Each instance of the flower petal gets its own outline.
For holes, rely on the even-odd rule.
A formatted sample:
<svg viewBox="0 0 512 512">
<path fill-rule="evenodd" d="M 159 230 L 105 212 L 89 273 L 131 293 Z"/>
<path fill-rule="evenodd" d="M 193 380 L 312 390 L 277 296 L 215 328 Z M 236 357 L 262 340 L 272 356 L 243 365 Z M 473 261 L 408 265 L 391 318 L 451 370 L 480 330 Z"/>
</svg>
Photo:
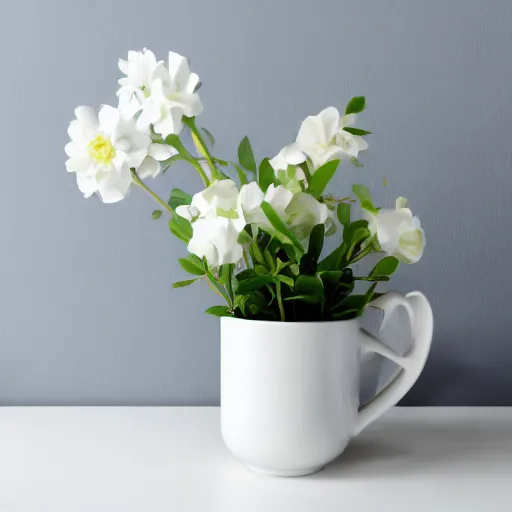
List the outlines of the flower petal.
<svg viewBox="0 0 512 512">
<path fill-rule="evenodd" d="M 141 165 L 137 169 L 137 173 L 140 179 L 145 179 L 151 177 L 156 177 L 160 171 L 160 163 L 152 157 L 146 156 L 142 161 Z"/>
<path fill-rule="evenodd" d="M 86 156 L 75 156 L 77 157 L 72 157 L 67 160 L 65 164 L 67 172 L 75 172 L 78 174 L 86 174 L 91 164 L 90 158 Z"/>
<path fill-rule="evenodd" d="M 103 132 L 109 135 L 114 134 L 118 125 L 120 121 L 120 111 L 116 108 L 112 107 L 108 105 L 103 105 L 100 110 L 98 115 L 99 125 Z"/>
<path fill-rule="evenodd" d="M 85 106 L 80 106 L 75 109 L 75 115 L 77 119 L 81 125 L 88 129 L 95 130 L 98 128 L 98 114 L 93 108 Z"/>
<path fill-rule="evenodd" d="M 106 203 L 113 203 L 122 200 L 126 195 L 130 187 L 132 180 L 131 172 L 128 165 L 123 165 L 120 169 L 110 172 L 104 174 L 98 182 L 98 191 L 103 202 Z"/>
<path fill-rule="evenodd" d="M 158 161 L 163 161 L 168 159 L 178 154 L 178 151 L 174 147 L 164 144 L 153 143 L 149 145 L 148 155 Z"/>
</svg>

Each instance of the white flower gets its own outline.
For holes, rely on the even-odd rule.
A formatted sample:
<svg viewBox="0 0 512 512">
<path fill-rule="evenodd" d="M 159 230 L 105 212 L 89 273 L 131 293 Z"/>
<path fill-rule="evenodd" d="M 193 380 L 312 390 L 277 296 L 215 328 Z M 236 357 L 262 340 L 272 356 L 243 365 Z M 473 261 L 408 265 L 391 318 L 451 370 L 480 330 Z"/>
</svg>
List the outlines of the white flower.
<svg viewBox="0 0 512 512">
<path fill-rule="evenodd" d="M 187 59 L 173 52 L 169 52 L 168 69 L 161 61 L 157 62 L 152 52 L 145 50 L 141 52 L 130 52 L 128 61 L 120 61 L 119 67 L 127 76 L 119 81 L 122 86 L 118 92 L 121 105 L 130 105 L 135 111 L 142 110 L 137 122 L 138 130 L 147 131 L 151 125 L 156 133 L 161 134 L 164 138 L 171 134 L 179 134 L 183 127 L 182 116 L 194 117 L 200 114 L 203 108 L 199 95 L 195 92 L 199 85 L 199 78 L 197 74 L 190 72 Z"/>
<path fill-rule="evenodd" d="M 189 251 L 201 258 L 206 257 L 209 265 L 213 267 L 229 263 L 236 263 L 243 257 L 243 248 L 238 242 L 238 235 L 245 227 L 246 221 L 239 203 L 239 194 L 236 184 L 231 180 L 221 180 L 213 183 L 202 191 L 194 195 L 190 205 L 181 205 L 176 208 L 176 213 L 186 219 L 192 222 L 193 236 L 188 245 Z"/>
<path fill-rule="evenodd" d="M 340 118 L 338 110 L 333 107 L 328 107 L 315 116 L 308 116 L 302 123 L 296 141 L 297 147 L 312 160 L 315 169 L 327 162 L 333 160 L 341 160 L 346 151 L 338 144 L 337 137 L 340 130 Z"/>
<path fill-rule="evenodd" d="M 371 234 L 376 235 L 379 244 L 383 251 L 405 263 L 415 263 L 421 258 L 425 245 L 425 236 L 418 217 L 413 217 L 411 210 L 407 207 L 407 202 L 404 197 L 397 200 L 395 209 L 381 209 L 369 218 L 369 227 Z"/>
<path fill-rule="evenodd" d="M 298 147 L 296 142 L 285 147 L 273 158 L 269 162 L 273 168 L 276 176 L 284 186 L 293 192 L 297 192 L 301 190 L 300 182 L 302 181 L 303 185 L 307 187 L 306 177 L 303 170 L 298 165 L 306 161 L 306 156 Z"/>
<path fill-rule="evenodd" d="M 293 197 L 293 193 L 282 185 L 275 187 L 272 183 L 268 188 L 265 194 L 255 181 L 241 187 L 239 198 L 239 204 L 243 212 L 244 217 L 247 223 L 259 226 L 266 231 L 272 234 L 275 231 L 262 209 L 260 204 L 264 201 L 270 204 L 280 218 L 285 222 L 287 217 L 285 211 Z"/>
<path fill-rule="evenodd" d="M 231 263 L 236 264 L 243 258 L 243 248 L 238 242 L 239 231 L 236 229 L 235 225 L 230 219 L 223 217 L 218 217 L 214 218 L 200 219 L 193 222 L 193 236 L 188 245 L 188 251 L 201 258 L 206 257 L 208 264 L 212 267 Z"/>
<path fill-rule="evenodd" d="M 306 155 L 301 151 L 296 143 L 294 143 L 285 147 L 273 158 L 269 162 L 276 172 L 276 177 L 279 170 L 287 170 L 289 165 L 296 166 L 306 161 Z M 301 177 L 297 179 L 305 179 L 302 169 L 298 168 L 297 171 L 301 173 Z"/>
<path fill-rule="evenodd" d="M 65 150 L 69 158 L 66 162 L 67 172 L 76 172 L 79 189 L 88 197 L 95 193 L 99 194 L 103 202 L 110 203 L 119 201 L 125 197 L 132 181 L 131 168 L 135 168 L 141 178 L 156 175 L 159 171 L 159 163 L 147 155 L 151 142 L 149 136 L 136 130 L 134 118 L 122 111 L 109 106 L 103 106 L 98 114 L 91 107 L 78 107 L 75 111 L 76 119 L 71 122 L 68 129 L 71 142 L 66 145 Z"/>
<path fill-rule="evenodd" d="M 359 152 L 368 149 L 368 143 L 360 136 L 354 135 L 344 130 L 343 128 L 354 123 L 356 115 L 354 114 L 344 115 L 341 120 L 338 132 L 336 136 L 336 144 L 343 149 L 345 153 L 351 157 L 357 158 Z"/>
<path fill-rule="evenodd" d="M 192 221 L 198 218 L 205 219 L 217 218 L 219 216 L 228 218 L 233 221 L 238 231 L 242 231 L 246 224 L 241 208 L 239 206 L 239 192 L 235 183 L 231 180 L 222 180 L 213 182 L 209 187 L 194 195 L 190 205 L 181 205 L 176 208 L 176 213 L 187 220 Z"/>
<path fill-rule="evenodd" d="M 128 51 L 128 60 L 119 60 L 119 68 L 126 76 L 122 78 L 118 81 L 121 86 L 117 94 L 119 98 L 121 107 L 131 107 L 133 115 L 138 111 L 145 100 L 150 95 L 152 83 L 158 78 L 170 85 L 170 78 L 169 73 L 163 61 L 157 61 L 155 56 L 152 51 L 144 48 L 142 52 L 132 51 Z"/>
<path fill-rule="evenodd" d="M 324 203 L 321 203 L 311 195 L 303 192 L 297 192 L 286 209 L 286 212 L 289 217 L 288 224 L 296 235 L 301 239 L 307 238 L 314 227 L 319 224 L 326 224 L 326 231 L 329 231 L 333 223 L 333 218 L 330 211 Z"/>
</svg>

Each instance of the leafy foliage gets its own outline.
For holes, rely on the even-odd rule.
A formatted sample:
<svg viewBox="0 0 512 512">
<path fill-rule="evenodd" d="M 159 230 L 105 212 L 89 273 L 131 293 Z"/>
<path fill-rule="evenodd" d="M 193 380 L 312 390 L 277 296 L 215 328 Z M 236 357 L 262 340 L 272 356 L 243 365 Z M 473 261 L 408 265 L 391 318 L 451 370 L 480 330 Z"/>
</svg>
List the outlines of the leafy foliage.
<svg viewBox="0 0 512 512">
<path fill-rule="evenodd" d="M 311 179 L 308 190 L 312 195 L 316 197 L 320 197 L 324 191 L 327 185 L 335 173 L 339 164 L 340 160 L 334 160 L 326 163 L 317 169 Z"/>
<path fill-rule="evenodd" d="M 355 113 L 359 113 L 363 111 L 365 109 L 366 105 L 366 98 L 363 96 L 359 96 L 357 97 L 353 97 L 346 106 L 345 113 L 347 115 Z"/>
<path fill-rule="evenodd" d="M 188 194 L 180 189 L 176 188 L 172 188 L 170 197 L 168 201 L 169 206 L 174 210 L 179 206 L 184 205 L 191 205 L 192 197 Z"/>
<path fill-rule="evenodd" d="M 310 194 L 319 202 L 326 204 L 341 229 L 342 234 L 336 247 L 328 254 L 324 254 L 324 239 L 334 232 L 323 223 L 318 224 L 299 239 L 291 224 L 285 221 L 269 202 L 262 200 L 261 210 L 268 222 L 265 226 L 248 224 L 238 235 L 238 243 L 243 246 L 244 266 L 232 264 L 211 268 L 205 260 L 193 255 L 180 259 L 179 263 L 193 278 L 173 283 L 174 288 L 189 286 L 198 280 L 204 280 L 225 301 L 225 305 L 212 306 L 206 310 L 207 314 L 256 320 L 302 322 L 347 320 L 358 317 L 369 303 L 379 294 L 375 290 L 378 283 L 388 280 L 399 266 L 399 260 L 393 256 L 383 257 L 367 275 L 354 275 L 354 264 L 379 248 L 365 219 L 353 219 L 352 204 L 356 199 L 362 208 L 375 215 L 379 210 L 374 206 L 369 189 L 363 185 L 353 185 L 353 197 L 337 198 L 324 194 L 339 165 L 339 160 L 329 161 L 315 169 L 309 157 L 304 163 L 276 171 L 265 157 L 258 166 L 248 137 L 244 137 L 238 147 L 238 161 L 232 163 L 232 173 L 237 175 L 240 186 L 256 181 L 264 194 L 271 185 L 285 187 Z M 189 242 L 193 232 L 191 222 L 174 214 L 178 206 L 191 204 L 191 196 L 179 189 L 173 189 L 168 203 L 173 213 L 169 226 L 172 233 L 185 243 Z M 365 109 L 366 101 L 363 96 L 351 98 L 345 110 L 345 114 L 357 114 Z M 229 163 L 213 158 L 203 143 L 202 137 L 196 137 L 204 159 L 222 165 Z M 370 135 L 370 131 L 344 125 L 343 130 L 355 136 Z M 211 146 L 215 143 L 209 131 L 202 129 Z M 223 179 L 228 176 L 215 166 L 215 174 Z M 356 158 L 350 159 L 357 168 L 362 166 Z M 298 170 L 302 170 L 302 181 L 296 177 Z M 356 282 L 358 293 L 354 293 Z"/>
<path fill-rule="evenodd" d="M 240 143 L 238 150 L 238 157 L 239 161 L 243 168 L 256 174 L 256 164 L 253 150 L 249 140 L 247 136 L 245 136 Z"/>
</svg>

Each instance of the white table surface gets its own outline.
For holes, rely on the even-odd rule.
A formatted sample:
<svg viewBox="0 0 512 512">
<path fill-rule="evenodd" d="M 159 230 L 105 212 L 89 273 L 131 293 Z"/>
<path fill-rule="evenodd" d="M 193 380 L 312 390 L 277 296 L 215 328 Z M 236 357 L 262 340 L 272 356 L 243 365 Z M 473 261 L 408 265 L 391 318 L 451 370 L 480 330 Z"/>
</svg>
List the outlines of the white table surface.
<svg viewBox="0 0 512 512">
<path fill-rule="evenodd" d="M 293 479 L 264 477 L 250 473 L 227 453 L 220 436 L 218 408 L 124 407 L 0 407 L 0 511 L 33 512 L 185 512 L 189 511 L 264 512 L 353 512 L 423 512 L 512 511 L 512 408 L 395 408 L 355 439 L 340 458 L 316 475 Z"/>
</svg>

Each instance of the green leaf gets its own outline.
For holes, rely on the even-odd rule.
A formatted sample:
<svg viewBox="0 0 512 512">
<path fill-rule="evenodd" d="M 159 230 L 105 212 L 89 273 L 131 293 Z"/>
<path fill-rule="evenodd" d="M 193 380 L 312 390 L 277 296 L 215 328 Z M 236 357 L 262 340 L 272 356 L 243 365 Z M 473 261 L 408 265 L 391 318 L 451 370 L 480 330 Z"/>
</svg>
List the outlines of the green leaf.
<svg viewBox="0 0 512 512">
<path fill-rule="evenodd" d="M 373 300 L 374 291 L 378 283 L 376 282 L 374 282 L 368 289 L 366 293 L 365 294 L 366 301 L 365 305 L 369 303 L 372 299 Z"/>
<path fill-rule="evenodd" d="M 269 268 L 272 273 L 274 273 L 276 269 L 276 264 L 272 255 L 268 249 L 263 250 L 263 255 L 268 268 Z"/>
<path fill-rule="evenodd" d="M 188 286 L 194 283 L 197 279 L 196 277 L 195 279 L 185 280 L 176 282 L 172 284 L 172 288 L 179 288 Z"/>
<path fill-rule="evenodd" d="M 276 272 L 280 272 L 287 267 L 291 266 L 293 263 L 293 261 L 283 262 L 278 256 L 276 260 L 277 264 Z"/>
<path fill-rule="evenodd" d="M 234 166 L 239 178 L 240 184 L 243 185 L 250 183 L 244 171 L 238 164 L 234 163 L 233 162 L 233 166 Z"/>
<path fill-rule="evenodd" d="M 257 263 L 254 266 L 254 271 L 255 271 L 257 276 L 262 275 L 268 275 L 269 271 L 269 270 L 267 267 Z"/>
<path fill-rule="evenodd" d="M 211 132 L 207 129 L 203 127 L 201 129 L 205 134 L 209 140 L 211 146 L 213 147 L 215 144 L 215 140 Z"/>
<path fill-rule="evenodd" d="M 239 244 L 243 245 L 244 244 L 248 244 L 252 242 L 252 237 L 245 229 L 240 232 L 237 240 Z"/>
<path fill-rule="evenodd" d="M 270 164 L 268 158 L 264 158 L 260 164 L 259 168 L 258 179 L 258 183 L 262 191 L 266 192 L 269 186 L 275 183 L 275 173 L 273 168 Z"/>
<path fill-rule="evenodd" d="M 257 243 L 255 242 L 249 248 L 252 260 L 262 265 L 265 265 L 266 263 L 259 247 Z"/>
<path fill-rule="evenodd" d="M 356 97 L 353 97 L 348 103 L 345 110 L 345 115 L 362 112 L 365 109 L 366 105 L 366 100 L 364 96 L 360 96 Z"/>
<path fill-rule="evenodd" d="M 355 184 L 352 188 L 354 194 L 359 200 L 362 208 L 373 213 L 374 213 L 378 210 L 373 206 L 370 190 L 366 186 L 359 184 Z"/>
<path fill-rule="evenodd" d="M 289 297 L 283 300 L 301 300 L 310 303 L 320 303 L 325 301 L 325 296 L 323 282 L 318 276 L 313 276 L 299 275 L 295 281 L 294 290 L 295 295 L 293 297 Z"/>
<path fill-rule="evenodd" d="M 224 264 L 219 267 L 219 276 L 220 274 L 219 282 L 224 285 L 228 287 L 230 286 L 231 281 L 233 273 L 235 268 L 235 264 Z"/>
<path fill-rule="evenodd" d="M 357 128 L 351 127 L 344 127 L 343 130 L 356 136 L 362 136 L 372 134 L 372 132 Z"/>
<path fill-rule="evenodd" d="M 277 279 L 288 286 L 292 289 L 293 289 L 294 285 L 294 281 L 291 277 L 283 275 L 279 275 L 278 274 Z"/>
<path fill-rule="evenodd" d="M 387 187 L 389 183 L 387 178 L 388 177 L 384 176 L 382 178 L 382 183 L 383 187 Z"/>
<path fill-rule="evenodd" d="M 156 220 L 157 219 L 159 219 L 162 215 L 162 211 L 160 210 L 154 210 L 152 213 L 152 218 Z"/>
<path fill-rule="evenodd" d="M 206 258 L 203 258 L 203 265 L 206 271 L 206 275 L 211 284 L 226 301 L 232 309 L 233 303 L 232 298 L 226 291 L 224 287 L 213 274 L 209 268 Z"/>
<path fill-rule="evenodd" d="M 226 306 L 212 306 L 207 309 L 206 309 L 205 313 L 219 317 L 229 316 L 233 316 L 231 310 Z"/>
<path fill-rule="evenodd" d="M 259 291 L 256 291 L 249 294 L 237 295 L 235 299 L 235 304 L 241 311 L 244 317 L 249 317 L 259 315 L 263 313 L 267 315 L 271 318 L 276 318 L 276 313 L 271 309 L 266 306 L 268 301 L 263 293 Z"/>
<path fill-rule="evenodd" d="M 312 274 L 316 273 L 317 269 L 318 258 L 319 258 L 322 250 L 325 236 L 325 224 L 317 224 L 313 229 L 310 234 L 308 250 L 300 260 L 300 274 Z"/>
<path fill-rule="evenodd" d="M 320 197 L 324 191 L 327 185 L 331 179 L 334 175 L 339 164 L 340 160 L 334 160 L 326 163 L 319 167 L 311 177 L 309 184 L 308 192 L 316 197 Z"/>
<path fill-rule="evenodd" d="M 323 284 L 328 283 L 332 284 L 336 283 L 341 279 L 342 275 L 343 274 L 341 270 L 327 270 L 325 271 L 321 271 L 317 274 L 322 280 L 325 283 Z"/>
<path fill-rule="evenodd" d="M 347 244 L 342 244 L 332 251 L 329 255 L 319 262 L 318 267 L 318 271 L 333 270 L 339 270 L 340 265 L 341 261 L 345 254 L 347 249 Z"/>
<path fill-rule="evenodd" d="M 235 276 L 237 280 L 238 281 L 242 281 L 246 279 L 257 277 L 257 275 L 254 269 L 247 269 L 240 272 Z"/>
<path fill-rule="evenodd" d="M 362 163 L 355 157 L 351 157 L 350 160 L 353 165 L 358 168 L 360 168 L 364 167 Z"/>
<path fill-rule="evenodd" d="M 396 257 L 392 256 L 388 256 L 380 260 L 371 271 L 368 277 L 370 278 L 374 278 L 386 276 L 391 276 L 395 272 L 399 265 L 399 261 Z"/>
<path fill-rule="evenodd" d="M 184 205 L 191 205 L 192 197 L 188 194 L 180 189 L 176 188 L 172 188 L 170 197 L 168 201 L 169 206 L 174 210 L 179 206 Z"/>
<path fill-rule="evenodd" d="M 367 238 L 370 236 L 370 231 L 366 228 L 362 227 L 357 229 L 353 232 L 350 242 L 351 248 L 361 243 Z"/>
<path fill-rule="evenodd" d="M 339 203 L 337 207 L 337 215 L 338 219 L 343 226 L 347 226 L 350 222 L 350 204 L 346 203 Z"/>
<path fill-rule="evenodd" d="M 169 222 L 169 226 L 171 233 L 184 242 L 188 244 L 188 243 L 192 237 L 193 233 L 191 224 L 188 220 L 183 218 L 176 214 L 173 215 Z"/>
<path fill-rule="evenodd" d="M 243 295 L 262 288 L 270 283 L 274 282 L 274 278 L 269 275 L 262 275 L 257 277 L 246 279 L 240 281 L 235 291 L 236 295 Z"/>
<path fill-rule="evenodd" d="M 187 257 L 178 259 L 178 261 L 184 270 L 190 274 L 195 275 L 202 276 L 206 274 L 206 270 L 203 263 L 200 258 L 192 254 Z"/>
<path fill-rule="evenodd" d="M 245 136 L 240 143 L 238 150 L 238 159 L 240 163 L 245 169 L 250 171 L 256 174 L 256 164 L 253 150 L 251 145 L 247 136 Z"/>
<path fill-rule="evenodd" d="M 304 254 L 304 249 L 298 240 L 295 235 L 284 223 L 269 203 L 265 201 L 261 202 L 261 207 L 264 213 L 271 224 L 276 230 L 288 238 L 292 243 L 300 254 Z"/>
<path fill-rule="evenodd" d="M 340 307 L 344 310 L 353 310 L 358 311 L 361 313 L 367 303 L 367 299 L 366 295 L 358 295 L 354 294 L 349 296 L 341 303 Z"/>
<path fill-rule="evenodd" d="M 361 219 L 351 223 L 347 226 L 345 228 L 343 232 L 343 240 L 349 247 L 352 243 L 352 240 L 356 231 L 362 228 L 366 229 L 369 234 L 368 225 L 368 221 L 364 220 L 365 219 Z"/>
<path fill-rule="evenodd" d="M 171 166 L 174 162 L 184 160 L 184 158 L 182 155 L 178 154 L 173 156 L 168 159 L 161 162 L 162 175 L 163 174 L 171 167 Z"/>
<path fill-rule="evenodd" d="M 307 254 L 310 254 L 316 261 L 319 258 L 323 248 L 324 239 L 325 235 L 325 224 L 318 224 L 312 229 L 309 240 L 308 250 Z"/>
</svg>

